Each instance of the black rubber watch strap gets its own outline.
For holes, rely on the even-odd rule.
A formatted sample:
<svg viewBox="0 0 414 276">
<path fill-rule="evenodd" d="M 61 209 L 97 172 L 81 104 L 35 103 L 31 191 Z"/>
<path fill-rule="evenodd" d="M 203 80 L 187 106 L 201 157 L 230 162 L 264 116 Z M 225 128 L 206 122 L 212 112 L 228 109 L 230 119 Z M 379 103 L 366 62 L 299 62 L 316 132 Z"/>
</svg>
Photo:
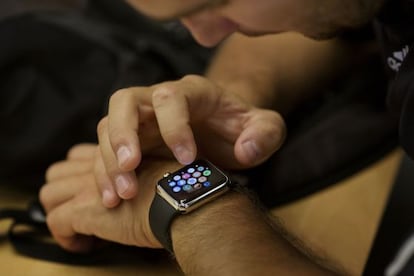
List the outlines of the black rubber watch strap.
<svg viewBox="0 0 414 276">
<path fill-rule="evenodd" d="M 175 209 L 164 199 L 158 194 L 156 194 L 150 208 L 149 217 L 150 226 L 153 233 L 158 240 L 164 247 L 164 248 L 173 253 L 173 249 L 170 230 L 171 224 L 173 219 L 179 212 Z"/>
</svg>

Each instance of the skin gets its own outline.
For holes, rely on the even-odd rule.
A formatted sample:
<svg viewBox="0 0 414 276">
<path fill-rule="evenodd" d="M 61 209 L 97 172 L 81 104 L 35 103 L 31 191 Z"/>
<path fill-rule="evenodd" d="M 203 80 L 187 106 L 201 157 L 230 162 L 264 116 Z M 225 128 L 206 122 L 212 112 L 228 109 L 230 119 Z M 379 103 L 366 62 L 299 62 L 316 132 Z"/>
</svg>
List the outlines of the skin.
<svg viewBox="0 0 414 276">
<path fill-rule="evenodd" d="M 163 155 L 172 153 L 181 164 L 187 164 L 193 161 L 197 155 L 207 152 L 220 153 L 207 156 L 214 162 L 228 169 L 238 169 L 256 166 L 265 160 L 279 148 L 286 134 L 285 125 L 278 118 L 275 127 L 270 129 L 263 116 L 264 110 L 253 109 L 257 102 L 271 102 L 281 106 L 284 101 L 269 95 L 269 91 L 282 90 L 291 90 L 293 97 L 303 98 L 302 93 L 296 93 L 291 84 L 304 77 L 295 73 L 300 66 L 296 66 L 289 54 L 289 67 L 277 71 L 265 69 L 271 73 L 264 78 L 247 83 L 264 67 L 277 68 L 276 64 L 284 64 L 268 55 L 263 60 L 252 58 L 251 64 L 257 64 L 255 71 L 236 66 L 241 57 L 236 57 L 229 63 L 237 62 L 231 71 L 211 70 L 204 81 L 186 77 L 172 85 L 171 83 L 159 84 L 155 87 L 125 89 L 117 92 L 110 100 L 110 106 L 107 117 L 100 122 L 98 129 L 101 153 L 104 161 L 104 168 L 95 172 L 97 182 L 103 192 L 103 204 L 108 207 L 114 207 L 123 199 L 133 198 L 138 193 L 139 185 L 136 180 L 135 171 L 147 151 L 164 146 Z M 355 0 L 351 1 L 335 0 L 328 1 L 324 0 L 258 0 L 252 5 L 250 0 L 204 0 L 170 1 L 156 0 L 152 1 L 128 0 L 131 5 L 147 15 L 160 20 L 174 18 L 179 18 L 199 43 L 205 46 L 214 46 L 236 32 L 251 36 L 260 36 L 292 31 L 314 38 L 323 38 L 330 37 L 344 28 L 355 27 L 369 20 L 382 4 L 380 0 Z M 211 124 L 203 125 L 200 120 L 192 119 L 200 111 L 208 115 L 201 119 L 217 120 L 224 118 L 215 114 L 235 115 L 233 122 L 243 116 L 245 122 L 255 122 L 256 130 L 265 130 L 262 132 L 253 131 L 253 127 L 240 127 L 239 123 L 226 123 L 215 126 Z M 201 93 L 215 95 L 217 90 L 236 94 L 250 87 L 240 98 L 234 97 L 230 102 L 219 97 L 211 97 L 204 102 L 196 112 L 191 108 L 197 100 L 193 94 Z M 238 84 L 231 84 L 221 79 L 235 69 L 240 73 L 241 78 Z M 246 112 L 232 112 L 225 108 L 250 104 Z M 321 81 L 315 74 L 309 74 L 307 86 L 312 87 L 312 82 Z M 319 76 L 330 75 L 329 70 L 319 70 Z M 261 99 L 251 101 L 251 95 L 261 94 Z M 204 112 L 204 108 L 216 107 L 214 112 Z M 211 138 L 215 140 L 219 146 L 210 145 Z M 274 113 L 270 117 L 281 117 L 277 112 L 268 110 Z M 152 95 L 149 100 L 138 93 Z M 186 88 L 196 89 L 197 93 L 191 93 Z M 308 54 L 318 53 L 319 50 L 310 50 Z M 321 46 L 319 52 L 324 52 L 327 47 Z M 280 49 L 287 53 L 292 48 Z M 260 85 L 263 91 L 267 91 L 266 95 L 260 92 Z M 223 155 L 228 161 L 223 165 Z M 310 43 L 296 39 L 305 45 Z M 283 81 L 271 83 L 271 79 Z M 299 55 L 292 53 L 293 58 Z"/>
<path fill-rule="evenodd" d="M 329 269 L 317 265 L 274 231 L 273 226 L 266 221 L 259 210 L 249 198 L 243 193 L 230 192 L 192 212 L 176 218 L 171 227 L 171 234 L 176 259 L 185 275 L 336 275 Z M 77 145 L 70 150 L 67 159 L 51 166 L 47 173 L 47 182 L 40 191 L 40 199 L 47 213 L 47 223 L 54 238 L 65 249 L 72 252 L 88 252 L 102 245 L 100 239 L 141 247 L 158 248 L 162 247 L 153 234 L 149 225 L 149 209 L 155 193 L 155 182 L 164 172 L 178 169 L 181 165 L 172 159 L 148 158 L 142 164 L 143 169 L 137 175 L 143 185 L 138 196 L 131 200 L 125 201 L 117 208 L 108 211 L 100 202 L 100 193 L 94 180 L 92 168 L 100 156 L 96 145 Z M 256 243 L 256 238 L 260 237 L 259 247 Z M 218 215 L 222 220 L 216 220 Z M 244 223 L 240 228 L 240 221 Z M 244 212 L 238 211 L 245 208 Z"/>
<path fill-rule="evenodd" d="M 238 50 L 240 54 L 254 54 L 244 60 L 247 64 L 258 63 L 252 72 L 235 56 L 231 58 L 235 65 L 230 71 L 210 70 L 207 77 L 189 76 L 174 82 L 168 82 L 149 87 L 132 88 L 119 91 L 111 98 L 108 115 L 98 125 L 99 146 L 80 146 L 71 150 L 66 161 L 55 164 L 48 170 L 46 183 L 41 190 L 40 198 L 48 214 L 47 223 L 58 243 L 70 251 L 86 251 L 92 249 L 94 237 L 145 247 L 160 247 L 149 226 L 148 211 L 154 192 L 155 181 L 166 171 L 172 171 L 180 166 L 176 161 L 164 158 L 173 156 L 182 163 L 191 162 L 199 152 L 210 157 L 215 162 L 230 168 L 244 168 L 254 166 L 265 160 L 278 149 L 285 135 L 284 125 L 278 112 L 257 107 L 279 100 L 271 93 L 277 88 L 300 90 L 296 85 L 306 73 L 312 77 L 331 71 L 332 67 L 323 65 L 322 59 L 338 60 L 334 50 L 338 48 L 335 41 L 316 44 L 295 36 L 280 44 L 262 40 L 258 43 L 249 39 Z M 174 220 L 171 230 L 173 243 L 178 261 L 185 274 L 202 275 L 207 271 L 212 275 L 302 275 L 334 275 L 331 271 L 317 265 L 285 240 L 275 226 L 270 225 L 247 196 L 233 194 L 214 201 L 194 212 Z M 151 0 L 129 0 L 132 5 L 148 15 L 161 20 L 178 16 L 201 45 L 213 46 L 237 32 L 253 36 L 293 31 L 312 38 L 324 38 L 332 36 L 343 28 L 357 26 L 371 19 L 383 2 L 374 0 L 256 0 L 211 1 L 199 0 Z M 310 72 L 300 72 L 291 57 L 299 57 L 298 62 L 309 62 L 312 66 Z M 197 230 L 198 238 L 192 239 L 194 226 L 204 225 Z M 257 69 L 261 69 L 261 80 L 251 76 Z M 282 67 L 272 70 L 277 62 L 282 62 Z M 223 75 L 228 75 L 241 81 L 231 81 Z M 200 254 L 199 262 L 194 262 L 194 254 Z M 124 177 L 124 183 L 116 183 L 120 176 Z M 267 52 L 273 55 L 283 53 L 274 59 Z M 295 85 L 287 84 L 281 80 L 288 80 Z M 311 82 L 302 81 L 307 88 Z M 276 51 L 271 51 L 275 45 L 279 45 Z M 263 87 L 255 83 L 267 83 Z M 109 211 L 104 207 L 116 207 Z M 216 235 L 210 233 L 220 233 L 224 236 Z M 216 220 L 219 213 L 221 220 Z"/>
<path fill-rule="evenodd" d="M 356 27 L 370 20 L 382 4 L 382 0 L 352 0 L 348 1 L 338 0 L 327 1 L 323 0 L 258 0 L 253 3 L 249 0 L 210 1 L 206 0 L 182 1 L 171 1 L 157 0 L 153 1 L 129 0 L 130 4 L 147 15 L 159 19 L 180 18 L 200 44 L 207 46 L 214 46 L 234 32 L 238 32 L 250 36 L 254 36 L 292 31 L 297 32 L 312 38 L 324 38 L 331 37 L 344 28 Z"/>
<path fill-rule="evenodd" d="M 246 102 L 234 94 L 226 93 L 218 86 L 206 79 L 198 76 L 187 76 L 178 81 L 167 82 L 150 87 L 132 88 L 118 91 L 111 98 L 108 115 L 98 124 L 98 132 L 100 151 L 104 161 L 104 166 L 96 166 L 96 180 L 102 191 L 103 203 L 106 207 L 115 207 L 123 199 L 133 198 L 139 192 L 134 170 L 140 163 L 142 154 L 148 154 L 167 157 L 174 151 L 176 159 L 183 164 L 191 163 L 197 155 L 202 155 L 224 168 L 240 169 L 259 164 L 268 158 L 279 148 L 285 138 L 284 123 L 281 117 L 277 112 L 258 108 Z M 214 146 L 210 141 L 215 141 Z M 119 173 L 120 167 L 123 172 Z M 195 142 L 197 137 L 197 147 Z"/>
</svg>

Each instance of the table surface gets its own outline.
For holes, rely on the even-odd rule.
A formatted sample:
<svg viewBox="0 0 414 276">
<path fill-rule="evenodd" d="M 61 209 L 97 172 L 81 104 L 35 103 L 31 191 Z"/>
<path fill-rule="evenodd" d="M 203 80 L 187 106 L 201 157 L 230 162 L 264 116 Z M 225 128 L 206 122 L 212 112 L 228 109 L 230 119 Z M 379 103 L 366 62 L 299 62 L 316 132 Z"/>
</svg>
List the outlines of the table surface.
<svg viewBox="0 0 414 276">
<path fill-rule="evenodd" d="M 272 213 L 280 218 L 286 227 L 305 242 L 316 253 L 324 255 L 342 266 L 353 275 L 360 275 L 371 245 L 381 214 L 401 157 L 401 150 L 396 150 L 366 169 L 323 191 L 272 211 Z M 65 265 L 32 259 L 18 255 L 4 236 L 11 221 L 2 221 L 0 225 L 0 275 L 64 275 L 150 275 L 182 275 L 174 261 L 166 255 L 164 259 L 156 262 L 148 262 L 132 259 L 121 264 L 82 266 Z M 5 185 L 0 185 L 0 208 L 24 207 L 36 195 Z"/>
</svg>

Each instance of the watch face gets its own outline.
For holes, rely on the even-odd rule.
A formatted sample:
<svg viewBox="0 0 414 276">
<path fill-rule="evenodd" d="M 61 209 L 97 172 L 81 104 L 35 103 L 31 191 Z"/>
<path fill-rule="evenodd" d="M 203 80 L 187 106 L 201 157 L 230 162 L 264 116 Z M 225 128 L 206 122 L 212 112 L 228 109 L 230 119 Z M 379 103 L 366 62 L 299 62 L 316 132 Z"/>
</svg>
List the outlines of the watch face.
<svg viewBox="0 0 414 276">
<path fill-rule="evenodd" d="M 158 183 L 162 188 L 166 192 L 177 202 L 189 202 L 194 200 L 203 195 L 219 188 L 228 182 L 228 177 L 212 164 L 204 160 L 198 160 L 186 166 L 162 179 Z"/>
</svg>

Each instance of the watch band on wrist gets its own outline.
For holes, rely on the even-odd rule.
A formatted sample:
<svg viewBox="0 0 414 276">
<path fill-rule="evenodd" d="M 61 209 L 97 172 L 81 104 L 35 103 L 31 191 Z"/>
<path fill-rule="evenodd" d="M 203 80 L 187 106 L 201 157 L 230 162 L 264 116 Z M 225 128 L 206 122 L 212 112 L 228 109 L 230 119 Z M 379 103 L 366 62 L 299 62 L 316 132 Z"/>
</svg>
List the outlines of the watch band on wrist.
<svg viewBox="0 0 414 276">
<path fill-rule="evenodd" d="M 172 243 L 170 230 L 170 226 L 173 220 L 179 213 L 179 211 L 175 209 L 163 198 L 157 193 L 156 194 L 150 208 L 149 216 L 150 226 L 155 236 L 158 240 L 169 252 L 173 253 L 173 247 Z"/>
</svg>

